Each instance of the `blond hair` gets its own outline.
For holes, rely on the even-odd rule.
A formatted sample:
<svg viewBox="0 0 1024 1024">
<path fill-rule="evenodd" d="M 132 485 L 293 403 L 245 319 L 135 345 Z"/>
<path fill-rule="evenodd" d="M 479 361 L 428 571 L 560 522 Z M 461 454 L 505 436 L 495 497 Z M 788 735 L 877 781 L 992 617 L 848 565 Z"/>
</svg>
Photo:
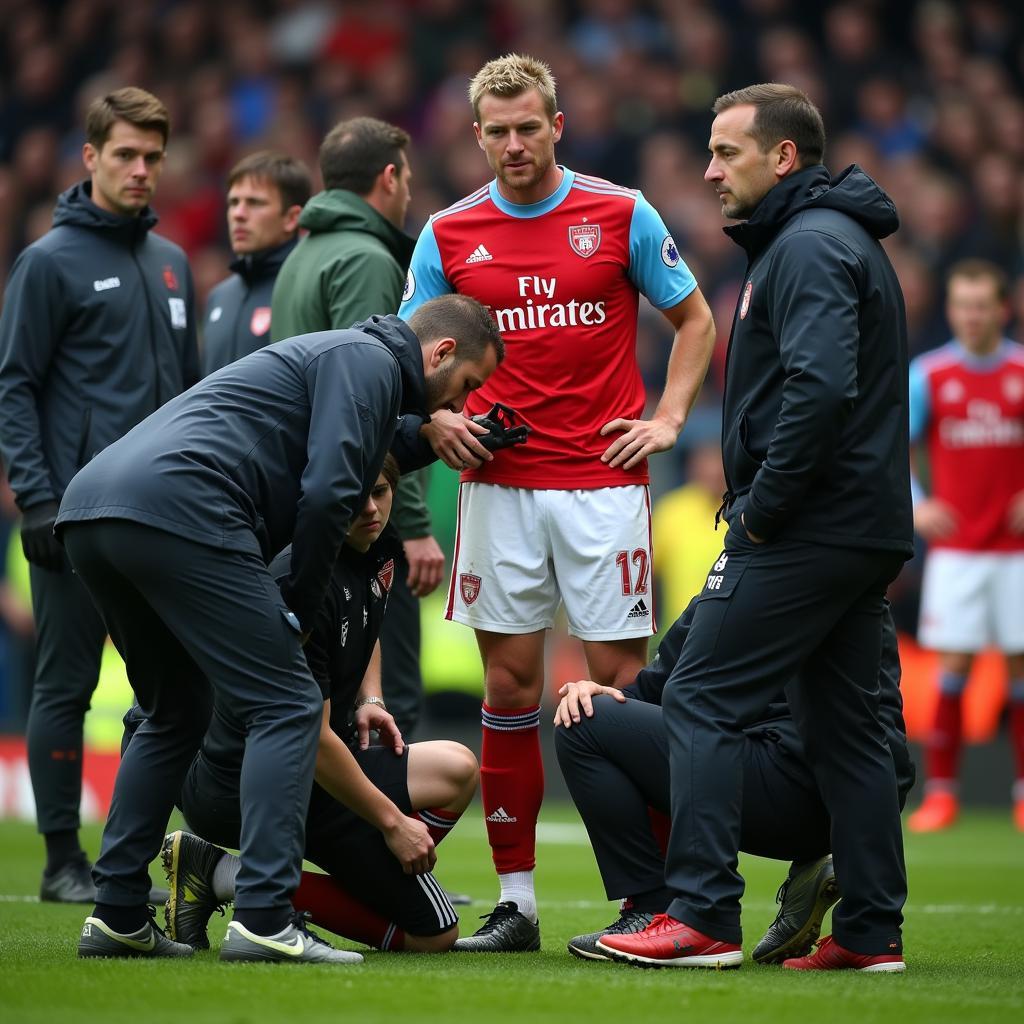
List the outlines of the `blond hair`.
<svg viewBox="0 0 1024 1024">
<path fill-rule="evenodd" d="M 546 63 L 530 56 L 515 54 L 509 54 L 486 63 L 472 79 L 469 86 L 469 97 L 476 121 L 480 119 L 479 104 L 484 95 L 491 95 L 502 98 L 516 97 L 531 89 L 536 89 L 541 97 L 548 117 L 553 120 L 557 110 L 555 80 L 550 68 Z"/>
</svg>

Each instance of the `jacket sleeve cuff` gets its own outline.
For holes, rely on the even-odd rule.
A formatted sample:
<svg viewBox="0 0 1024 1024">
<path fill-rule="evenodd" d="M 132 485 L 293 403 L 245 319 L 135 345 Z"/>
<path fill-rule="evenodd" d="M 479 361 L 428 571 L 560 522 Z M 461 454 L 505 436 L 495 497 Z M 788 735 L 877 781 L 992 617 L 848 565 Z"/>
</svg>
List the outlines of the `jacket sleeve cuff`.
<svg viewBox="0 0 1024 1024">
<path fill-rule="evenodd" d="M 742 511 L 742 524 L 748 533 L 764 540 L 772 539 L 781 531 L 784 521 L 780 517 L 772 515 L 758 508 L 752 492 Z"/>
</svg>

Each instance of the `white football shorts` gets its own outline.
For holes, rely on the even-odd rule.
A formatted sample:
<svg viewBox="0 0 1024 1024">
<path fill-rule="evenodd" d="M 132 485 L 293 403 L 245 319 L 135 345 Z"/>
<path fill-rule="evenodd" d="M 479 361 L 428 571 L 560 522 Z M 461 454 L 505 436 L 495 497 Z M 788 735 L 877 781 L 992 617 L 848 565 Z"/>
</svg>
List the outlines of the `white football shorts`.
<svg viewBox="0 0 1024 1024">
<path fill-rule="evenodd" d="M 953 652 L 976 652 L 990 646 L 1010 654 L 1024 653 L 1024 552 L 975 552 L 938 548 L 927 555 L 922 583 L 919 643 L 928 649 Z"/>
<path fill-rule="evenodd" d="M 473 482 L 460 485 L 455 555 L 445 618 L 479 629 L 505 634 L 524 634 L 551 628 L 560 602 L 565 606 L 570 634 L 585 640 L 604 641 L 651 635 L 656 630 L 651 572 L 651 519 L 649 489 L 645 484 L 574 490 L 536 490 Z"/>
</svg>

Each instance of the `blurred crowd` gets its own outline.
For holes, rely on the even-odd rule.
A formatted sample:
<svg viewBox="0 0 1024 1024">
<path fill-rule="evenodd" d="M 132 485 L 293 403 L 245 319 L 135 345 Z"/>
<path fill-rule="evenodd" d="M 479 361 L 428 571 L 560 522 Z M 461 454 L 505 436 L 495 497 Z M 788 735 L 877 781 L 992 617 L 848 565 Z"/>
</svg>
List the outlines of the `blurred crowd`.
<svg viewBox="0 0 1024 1024">
<path fill-rule="evenodd" d="M 155 204 L 161 233 L 184 247 L 194 270 L 201 309 L 208 290 L 226 275 L 230 256 L 224 220 L 224 175 L 240 157 L 259 148 L 274 147 L 305 160 L 320 188 L 315 156 L 322 136 L 338 120 L 365 113 L 401 125 L 412 135 L 412 200 L 407 227 L 414 235 L 430 214 L 482 184 L 490 176 L 473 136 L 466 87 L 470 75 L 494 55 L 517 50 L 541 57 L 553 67 L 567 121 L 558 159 L 575 168 L 641 189 L 665 219 L 715 312 L 720 338 L 711 374 L 688 435 L 695 446 L 714 433 L 725 348 L 743 265 L 742 251 L 723 235 L 718 200 L 703 179 L 711 103 L 718 94 L 757 81 L 785 81 L 802 87 L 823 110 L 830 143 L 825 161 L 834 172 L 858 162 L 893 196 L 903 228 L 886 243 L 904 289 L 913 355 L 936 346 L 949 337 L 943 313 L 944 273 L 954 261 L 981 256 L 1003 267 L 1013 281 L 1011 335 L 1024 342 L 1024 7 L 1009 0 L 843 0 L 269 0 L 208 4 L 198 0 L 0 0 L 0 282 L 20 249 L 49 229 L 55 196 L 81 177 L 84 108 L 95 95 L 129 83 L 151 90 L 169 107 L 172 122 L 168 159 Z M 643 311 L 638 351 L 652 401 L 657 401 L 670 339 L 661 316 Z M 679 483 L 684 463 L 665 459 L 655 470 L 655 487 Z"/>
<path fill-rule="evenodd" d="M 943 272 L 964 255 L 989 257 L 1014 279 L 1015 333 L 1024 334 L 1024 12 L 1009 0 L 808 2 L 793 0 L 295 0 L 206 4 L 198 0 L 139 0 L 127 6 L 108 0 L 0 0 L 0 278 L 20 249 L 48 229 L 55 195 L 80 177 L 83 107 L 100 91 L 126 84 L 141 85 L 161 97 L 172 113 L 172 140 L 158 199 L 161 232 L 187 249 L 201 296 L 224 275 L 229 256 L 223 218 L 224 174 L 241 155 L 266 145 L 281 148 L 315 167 L 317 146 L 328 128 L 342 118 L 365 113 L 399 124 L 412 134 L 414 179 L 409 228 L 415 233 L 430 214 L 479 185 L 489 176 L 472 134 L 465 89 L 469 76 L 492 55 L 514 50 L 537 54 L 553 66 L 568 126 L 558 153 L 568 165 L 640 188 L 665 218 L 716 311 L 724 348 L 741 267 L 741 252 L 722 233 L 717 200 L 702 179 L 712 100 L 721 92 L 759 80 L 788 81 L 806 90 L 824 112 L 830 141 L 827 162 L 834 171 L 857 161 L 892 194 L 904 225 L 889 246 L 905 291 L 914 354 L 947 339 L 941 304 Z M 641 340 L 642 360 L 652 390 L 661 379 L 666 351 L 658 319 L 651 318 Z M 713 404 L 721 359 L 704 400 Z"/>
</svg>

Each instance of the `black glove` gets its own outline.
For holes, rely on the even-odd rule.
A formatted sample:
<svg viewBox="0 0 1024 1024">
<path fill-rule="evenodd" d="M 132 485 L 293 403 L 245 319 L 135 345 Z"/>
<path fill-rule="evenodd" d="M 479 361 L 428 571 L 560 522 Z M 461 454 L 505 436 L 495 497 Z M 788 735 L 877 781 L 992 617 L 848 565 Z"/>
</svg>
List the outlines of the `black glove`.
<svg viewBox="0 0 1024 1024">
<path fill-rule="evenodd" d="M 512 408 L 496 402 L 486 414 L 472 417 L 472 421 L 488 429 L 489 433 L 475 437 L 487 450 L 491 452 L 527 442 L 530 427 L 524 424 L 516 425 L 517 414 Z"/>
<path fill-rule="evenodd" d="M 28 562 L 41 568 L 57 572 L 62 570 L 64 563 L 63 549 L 54 535 L 53 530 L 59 507 L 59 503 L 55 501 L 47 501 L 24 510 L 21 525 L 21 539 L 24 556 Z"/>
</svg>

